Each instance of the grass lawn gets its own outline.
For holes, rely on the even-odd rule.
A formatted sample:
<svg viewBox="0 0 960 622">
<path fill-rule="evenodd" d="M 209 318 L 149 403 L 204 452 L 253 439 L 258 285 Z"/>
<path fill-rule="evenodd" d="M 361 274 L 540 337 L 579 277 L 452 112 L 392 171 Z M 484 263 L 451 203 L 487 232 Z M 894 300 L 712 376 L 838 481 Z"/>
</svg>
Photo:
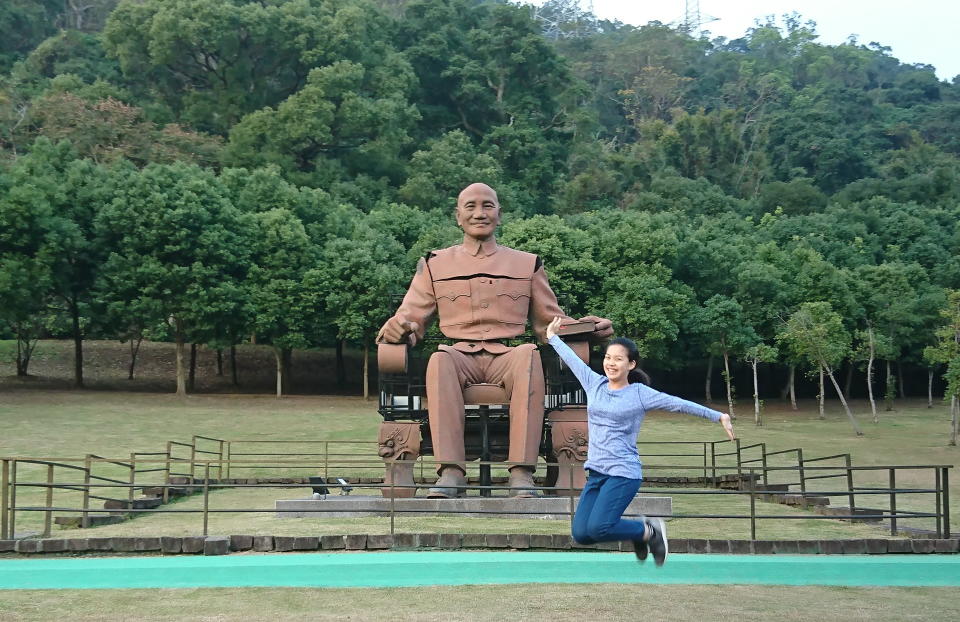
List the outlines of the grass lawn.
<svg viewBox="0 0 960 622">
<path fill-rule="evenodd" d="M 663 585 L 579 584 L 533 584 L 525 585 L 406 588 L 307 589 L 293 588 L 0 591 L 0 621 L 44 621 L 68 611 L 71 622 L 90 622 L 107 620 L 182 621 L 262 620 L 373 620 L 416 621 L 441 620 L 458 621 L 549 620 L 576 622 L 584 620 L 726 620 L 749 621 L 861 620 L 872 622 L 960 619 L 960 604 L 955 588 L 884 588 Z"/>
<path fill-rule="evenodd" d="M 101 391 L 42 391 L 7 387 L 0 402 L 0 421 L 5 422 L 5 433 L 0 439 L 0 455 L 66 458 L 79 458 L 88 453 L 126 460 L 131 452 L 163 451 L 168 440 L 187 441 L 195 434 L 225 439 L 365 441 L 337 449 L 369 462 L 370 467 L 331 467 L 338 475 L 379 474 L 374 443 L 380 419 L 373 402 L 354 397 L 320 396 L 197 395 L 182 399 L 169 394 L 124 393 Z M 854 404 L 867 434 L 855 438 L 836 403 L 822 422 L 810 402 L 799 413 L 780 406 L 767 406 L 765 427 L 757 427 L 742 417 L 736 426 L 743 445 L 766 441 L 769 450 L 803 447 L 806 458 L 850 451 L 855 465 L 900 464 L 953 464 L 960 451 L 946 445 L 947 415 L 943 407 L 929 409 L 920 401 L 899 403 L 895 411 L 882 414 L 880 424 L 871 424 L 864 404 Z M 260 533 L 309 535 L 350 532 L 389 533 L 389 519 L 278 519 L 270 512 L 254 514 L 212 514 L 208 525 L 211 534 Z M 434 518 L 409 516 L 398 519 L 394 528 L 402 532 L 442 531 L 564 533 L 568 528 L 566 521 Z M 886 537 L 881 526 L 812 519 L 758 521 L 758 538 L 799 538 Z M 83 536 L 200 534 L 203 520 L 199 514 L 175 513 L 144 516 L 122 524 L 82 531 Z M 719 427 L 682 415 L 652 413 L 644 424 L 643 441 L 686 440 L 700 442 L 720 439 Z M 272 509 L 277 498 L 304 498 L 308 488 L 285 489 L 234 489 L 215 491 L 210 498 L 210 509 L 253 508 Z M 749 513 L 747 495 L 674 495 L 674 513 L 702 514 Z M 741 519 L 674 519 L 670 532 L 679 537 L 749 537 L 749 521 Z M 682 463 L 701 464 L 703 459 L 650 456 L 644 460 L 647 476 L 666 473 L 658 465 Z M 17 532 L 40 531 L 43 517 L 39 512 L 20 512 L 17 517 Z M 929 495 L 898 496 L 899 508 L 931 509 L 932 501 Z M 931 486 L 931 471 L 899 475 L 898 486 Z M 776 504 L 759 503 L 757 513 L 771 515 L 806 515 L 804 511 Z M 18 490 L 18 505 L 44 505 L 41 489 Z M 886 485 L 887 471 L 857 475 L 856 485 Z M 41 481 L 45 476 L 44 468 L 22 465 L 17 477 Z M 78 507 L 79 494 L 57 491 L 54 505 Z M 201 497 L 193 496 L 166 507 L 179 510 L 202 508 Z M 886 507 L 886 498 L 861 497 L 857 506 Z M 823 480 L 810 488 L 838 490 L 842 480 Z M 905 526 L 933 527 L 930 519 L 901 520 Z M 960 499 L 960 475 L 951 478 L 952 499 Z M 953 529 L 960 524 L 959 501 L 952 506 Z M 301 452 L 317 451 L 316 445 L 285 445 Z M 286 472 L 250 469 L 250 475 L 282 475 Z M 76 537 L 77 531 L 53 530 L 54 537 Z M 648 486 L 644 491 L 654 495 L 672 493 Z M 109 473 L 121 480 L 126 476 L 120 469 Z M 836 497 L 834 505 L 846 505 L 846 497 Z M 665 450 L 642 446 L 652 454 Z M 106 496 L 123 496 L 116 488 Z"/>
<path fill-rule="evenodd" d="M 513 585 L 378 589 L 309 589 L 289 588 L 141 590 L 0 591 L 0 620 L 48 620 L 69 610 L 71 620 L 298 620 L 302 619 L 401 620 L 566 620 L 605 619 L 609 620 L 725 618 L 751 620 L 785 619 L 919 620 L 960 618 L 960 602 L 952 588 L 875 588 L 643 585 Z M 373 402 L 345 396 L 297 396 L 280 399 L 259 395 L 207 394 L 178 399 L 174 395 L 139 392 L 49 390 L 38 382 L 5 379 L 0 385 L 0 455 L 77 458 L 89 453 L 124 459 L 132 451 L 162 451 L 168 440 L 188 441 L 193 434 L 230 439 L 375 440 L 379 419 Z M 907 401 L 872 425 L 865 403 L 853 403 L 866 437 L 854 437 L 837 404 L 829 404 L 827 420 L 818 421 L 814 403 L 803 403 L 799 413 L 777 404 L 767 404 L 766 425 L 759 429 L 743 417 L 736 425 L 743 443 L 767 442 L 769 450 L 802 447 L 807 457 L 850 452 L 856 465 L 897 464 L 955 464 L 960 450 L 946 445 L 949 416 L 941 404 L 929 410 L 922 401 Z M 265 514 L 214 514 L 210 521 L 210 533 L 271 533 L 275 534 L 382 533 L 389 529 L 388 519 L 278 519 Z M 440 518 L 405 518 L 397 521 L 397 531 L 567 532 L 566 521 L 513 521 Z M 884 531 L 873 525 L 809 519 L 759 522 L 759 538 L 884 537 Z M 145 516 L 116 526 L 80 531 L 54 530 L 54 536 L 198 534 L 202 523 L 199 514 Z M 719 440 L 721 430 L 692 417 L 653 413 L 644 425 L 642 440 Z M 250 507 L 272 508 L 274 499 L 303 496 L 306 490 L 244 490 L 219 491 L 211 495 L 211 508 Z M 743 537 L 750 532 L 747 520 L 671 520 L 670 534 L 680 537 L 716 536 Z M 744 496 L 674 496 L 675 512 L 719 513 L 744 510 Z M 960 473 L 951 477 L 954 531 L 960 523 Z M 18 531 L 40 530 L 40 513 L 18 515 Z M 800 511 L 775 504 L 762 504 L 760 512 L 796 514 Z M 651 456 L 644 461 L 647 474 L 652 476 L 667 459 Z M 172 503 L 170 508 L 198 508 L 199 496 Z M 43 502 L 41 493 L 21 494 L 19 501 Z M 903 485 L 926 484 L 919 475 L 899 482 Z M 871 479 L 885 485 L 885 472 Z"/>
</svg>

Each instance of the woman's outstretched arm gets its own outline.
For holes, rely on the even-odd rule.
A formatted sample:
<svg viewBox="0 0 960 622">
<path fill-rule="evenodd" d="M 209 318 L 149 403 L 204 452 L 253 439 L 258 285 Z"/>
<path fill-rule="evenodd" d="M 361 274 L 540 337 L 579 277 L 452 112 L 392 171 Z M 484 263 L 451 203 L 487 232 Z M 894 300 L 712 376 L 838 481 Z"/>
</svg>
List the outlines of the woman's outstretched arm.
<svg viewBox="0 0 960 622">
<path fill-rule="evenodd" d="M 557 336 L 561 323 L 561 318 L 557 317 L 547 327 L 545 332 L 549 343 L 564 362 L 571 370 L 582 386 L 588 392 L 602 381 L 603 377 L 595 372 Z"/>
</svg>

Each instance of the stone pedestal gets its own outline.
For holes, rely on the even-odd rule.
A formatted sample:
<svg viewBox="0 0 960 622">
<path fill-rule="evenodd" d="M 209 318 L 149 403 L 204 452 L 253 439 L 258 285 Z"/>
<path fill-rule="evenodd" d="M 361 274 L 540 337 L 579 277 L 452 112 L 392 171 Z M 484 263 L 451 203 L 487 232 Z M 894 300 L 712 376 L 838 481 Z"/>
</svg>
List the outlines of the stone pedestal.
<svg viewBox="0 0 960 622">
<path fill-rule="evenodd" d="M 467 497 L 452 499 L 408 498 L 385 498 L 373 496 L 336 495 L 321 499 L 277 500 L 276 505 L 278 518 L 344 518 L 378 516 L 389 516 L 392 507 L 404 516 L 440 516 L 474 518 L 541 519 L 570 520 L 571 498 L 563 496 L 532 498 L 496 497 Z M 672 512 L 672 497 L 636 496 L 624 513 L 629 516 L 650 515 L 670 516 Z M 575 510 L 579 497 L 573 497 L 572 504 Z"/>
</svg>

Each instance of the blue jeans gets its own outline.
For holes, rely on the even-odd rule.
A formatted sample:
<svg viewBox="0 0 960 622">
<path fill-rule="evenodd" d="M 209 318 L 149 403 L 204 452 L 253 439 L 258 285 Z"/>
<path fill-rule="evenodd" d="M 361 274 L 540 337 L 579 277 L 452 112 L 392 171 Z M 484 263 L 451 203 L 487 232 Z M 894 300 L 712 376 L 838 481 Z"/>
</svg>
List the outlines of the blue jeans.
<svg viewBox="0 0 960 622">
<path fill-rule="evenodd" d="M 641 480 L 607 475 L 588 469 L 588 478 L 579 500 L 572 524 L 572 536 L 577 543 L 586 544 L 608 541 L 641 540 L 645 530 L 643 521 L 622 519 L 622 515 L 640 488 Z"/>
</svg>

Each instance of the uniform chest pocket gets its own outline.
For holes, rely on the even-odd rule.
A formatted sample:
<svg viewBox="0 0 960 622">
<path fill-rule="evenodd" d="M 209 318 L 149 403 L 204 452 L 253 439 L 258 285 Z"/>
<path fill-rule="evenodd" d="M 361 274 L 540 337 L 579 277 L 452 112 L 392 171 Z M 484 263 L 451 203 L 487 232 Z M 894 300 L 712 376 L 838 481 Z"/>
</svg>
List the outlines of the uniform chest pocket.
<svg viewBox="0 0 960 622">
<path fill-rule="evenodd" d="M 471 303 L 471 293 L 469 281 L 463 280 L 453 280 L 449 281 L 437 281 L 433 284 L 438 307 L 439 325 L 444 326 L 469 323 L 473 318 Z"/>
<path fill-rule="evenodd" d="M 531 295 L 531 281 L 527 279 L 498 279 L 496 283 L 497 305 L 500 320 L 505 323 L 525 325 L 527 319 Z"/>
</svg>

